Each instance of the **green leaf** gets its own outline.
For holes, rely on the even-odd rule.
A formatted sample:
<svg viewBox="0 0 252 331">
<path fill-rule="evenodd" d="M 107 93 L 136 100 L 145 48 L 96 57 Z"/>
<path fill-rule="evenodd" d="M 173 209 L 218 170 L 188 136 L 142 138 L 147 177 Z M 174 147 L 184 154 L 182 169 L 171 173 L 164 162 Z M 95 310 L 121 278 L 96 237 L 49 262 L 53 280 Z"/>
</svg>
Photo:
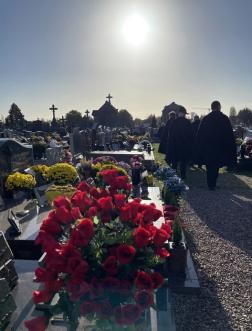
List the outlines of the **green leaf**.
<svg viewBox="0 0 252 331">
<path fill-rule="evenodd" d="M 95 216 L 93 222 L 95 225 L 98 225 L 100 221 L 97 216 Z"/>
</svg>

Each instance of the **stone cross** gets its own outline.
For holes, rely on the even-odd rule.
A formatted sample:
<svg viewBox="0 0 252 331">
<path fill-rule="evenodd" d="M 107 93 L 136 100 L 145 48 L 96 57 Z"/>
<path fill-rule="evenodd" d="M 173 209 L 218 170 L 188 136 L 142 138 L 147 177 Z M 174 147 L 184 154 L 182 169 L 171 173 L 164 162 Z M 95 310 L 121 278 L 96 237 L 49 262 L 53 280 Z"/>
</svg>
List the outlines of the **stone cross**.
<svg viewBox="0 0 252 331">
<path fill-rule="evenodd" d="M 86 110 L 85 112 L 88 119 L 89 116 L 89 112 L 90 114 L 89 110 Z"/>
<path fill-rule="evenodd" d="M 58 108 L 56 108 L 54 104 L 48 109 L 52 110 L 53 114 L 53 120 L 55 120 L 55 110 L 58 110 Z"/>
<path fill-rule="evenodd" d="M 110 94 L 110 92 L 106 98 L 109 100 L 109 104 L 110 102 L 111 104 L 110 99 L 113 98 Z"/>
</svg>

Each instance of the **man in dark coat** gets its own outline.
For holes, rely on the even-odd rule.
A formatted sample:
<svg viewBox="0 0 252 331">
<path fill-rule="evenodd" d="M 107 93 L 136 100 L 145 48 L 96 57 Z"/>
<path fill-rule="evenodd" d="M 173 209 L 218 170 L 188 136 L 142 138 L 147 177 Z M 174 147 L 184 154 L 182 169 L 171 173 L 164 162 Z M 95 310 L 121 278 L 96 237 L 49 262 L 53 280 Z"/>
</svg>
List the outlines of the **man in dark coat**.
<svg viewBox="0 0 252 331">
<path fill-rule="evenodd" d="M 178 112 L 178 118 L 174 120 L 174 121 L 171 127 L 168 141 L 168 145 L 166 158 L 172 163 L 172 166 L 176 171 L 179 163 L 181 179 L 186 179 L 186 168 L 189 161 L 191 157 L 193 136 L 192 135 L 192 127 L 190 121 L 187 119 L 185 117 L 187 113 L 186 109 L 182 106 L 181 106 Z"/>
<path fill-rule="evenodd" d="M 172 110 L 169 114 L 169 117 L 165 126 L 164 126 L 162 130 L 162 134 L 160 143 L 158 151 L 159 153 L 166 154 L 168 140 L 169 134 L 170 129 L 176 117 L 176 113 L 173 111 Z"/>
<path fill-rule="evenodd" d="M 216 187 L 216 183 L 218 176 L 219 168 L 224 166 L 233 167 L 236 163 L 236 148 L 234 135 L 230 121 L 226 115 L 221 112 L 221 105 L 219 101 L 214 101 L 211 105 L 212 112 L 203 118 L 199 127 L 196 139 L 196 150 L 198 162 L 206 165 L 207 175 L 207 182 L 209 190 L 214 190 Z"/>
</svg>

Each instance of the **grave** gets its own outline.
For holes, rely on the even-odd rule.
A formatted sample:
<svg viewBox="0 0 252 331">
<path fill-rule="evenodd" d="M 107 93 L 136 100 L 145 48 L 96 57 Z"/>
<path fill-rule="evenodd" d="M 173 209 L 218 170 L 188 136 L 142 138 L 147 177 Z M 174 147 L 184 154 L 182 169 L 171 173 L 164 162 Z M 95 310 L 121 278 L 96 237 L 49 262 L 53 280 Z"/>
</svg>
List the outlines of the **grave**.
<svg viewBox="0 0 252 331">
<path fill-rule="evenodd" d="M 4 190 L 3 184 L 5 177 L 12 172 L 21 171 L 33 164 L 33 152 L 32 145 L 23 144 L 13 139 L 4 138 L 0 138 L 0 192 Z"/>
<path fill-rule="evenodd" d="M 135 151 L 119 150 L 117 151 L 94 151 L 87 153 L 86 154 L 87 159 L 94 159 L 101 156 L 109 156 L 113 157 L 118 161 L 123 161 L 129 163 L 131 158 L 135 155 L 137 155 L 143 158 L 143 163 L 147 169 L 151 169 L 154 163 L 155 159 L 153 153 L 151 154 L 145 151 Z"/>
<path fill-rule="evenodd" d="M 42 254 L 41 251 L 40 246 L 35 245 L 34 241 L 38 233 L 41 224 L 43 220 L 47 215 L 49 211 L 48 207 L 40 207 L 34 202 L 29 201 L 24 201 L 23 203 L 18 205 L 14 207 L 10 210 L 5 210 L 1 212 L 0 217 L 0 231 L 4 231 L 3 232 L 13 253 L 15 259 L 27 259 L 34 260 L 39 259 Z M 8 222 L 8 218 L 11 210 L 15 216 L 19 212 L 23 216 L 16 216 L 15 222 L 21 233 L 19 234 L 14 228 L 15 224 L 11 226 L 9 220 Z M 28 213 L 23 213 L 24 211 L 28 211 Z"/>
<path fill-rule="evenodd" d="M 58 146 L 60 147 L 48 148 L 46 148 L 46 155 L 47 165 L 49 165 L 49 166 L 59 162 L 61 162 L 63 153 L 62 147 Z"/>
<path fill-rule="evenodd" d="M 74 133 L 70 134 L 70 145 L 72 154 L 75 155 L 79 153 L 85 154 L 84 153 L 91 150 L 91 137 L 89 133 L 84 130 L 80 131 L 79 130 L 78 128 L 74 128 L 73 132 Z"/>
</svg>

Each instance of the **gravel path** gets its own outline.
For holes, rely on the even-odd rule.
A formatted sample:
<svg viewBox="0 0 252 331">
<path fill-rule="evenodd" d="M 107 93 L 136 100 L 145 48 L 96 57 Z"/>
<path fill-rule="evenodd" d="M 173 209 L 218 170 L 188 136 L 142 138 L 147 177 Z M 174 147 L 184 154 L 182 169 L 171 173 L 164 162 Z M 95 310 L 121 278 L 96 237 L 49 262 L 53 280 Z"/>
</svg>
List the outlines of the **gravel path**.
<svg viewBox="0 0 252 331">
<path fill-rule="evenodd" d="M 173 302 L 177 331 L 227 331 L 231 330 L 252 331 L 252 189 L 244 183 L 244 178 L 235 177 L 236 184 L 240 181 L 240 185 L 232 185 L 227 181 L 222 189 L 213 192 L 199 186 L 190 189 L 186 199 L 182 204 L 181 213 L 183 217 L 188 244 L 194 260 L 202 288 L 200 295 L 185 295 L 173 294 Z"/>
</svg>

